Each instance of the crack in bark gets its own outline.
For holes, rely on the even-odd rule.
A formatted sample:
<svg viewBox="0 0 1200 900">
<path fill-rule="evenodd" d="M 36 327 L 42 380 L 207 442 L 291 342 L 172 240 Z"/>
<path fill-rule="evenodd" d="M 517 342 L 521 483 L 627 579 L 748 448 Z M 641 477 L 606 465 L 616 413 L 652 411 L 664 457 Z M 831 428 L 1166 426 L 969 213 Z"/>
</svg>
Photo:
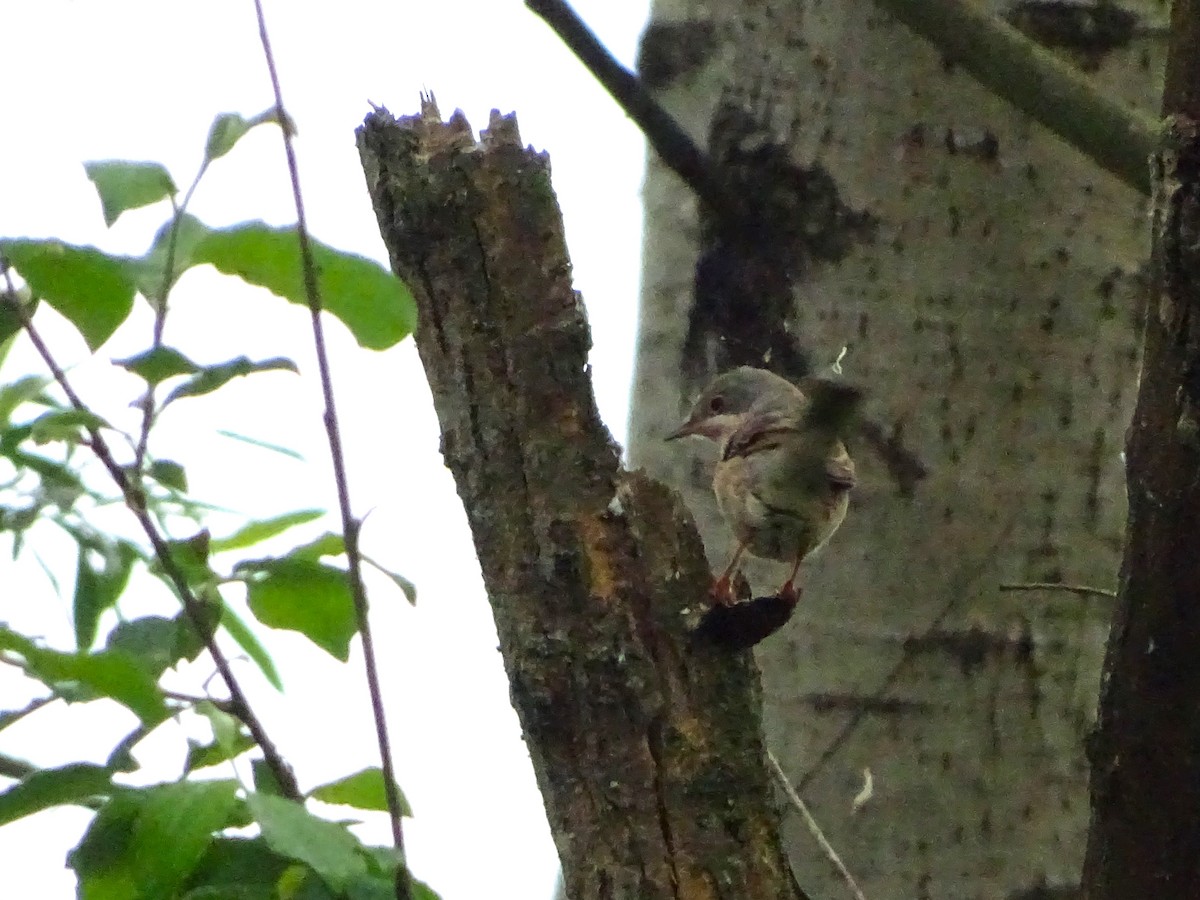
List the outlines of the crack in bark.
<svg viewBox="0 0 1200 900">
<path fill-rule="evenodd" d="M 660 830 L 667 850 L 667 858 L 670 870 L 673 894 L 677 899 L 680 895 L 680 881 L 675 840 L 671 824 L 668 799 L 666 793 L 664 774 L 664 762 L 662 758 L 662 747 L 664 723 L 660 715 L 650 721 L 646 734 L 647 747 L 654 764 L 654 789 Z"/>
</svg>

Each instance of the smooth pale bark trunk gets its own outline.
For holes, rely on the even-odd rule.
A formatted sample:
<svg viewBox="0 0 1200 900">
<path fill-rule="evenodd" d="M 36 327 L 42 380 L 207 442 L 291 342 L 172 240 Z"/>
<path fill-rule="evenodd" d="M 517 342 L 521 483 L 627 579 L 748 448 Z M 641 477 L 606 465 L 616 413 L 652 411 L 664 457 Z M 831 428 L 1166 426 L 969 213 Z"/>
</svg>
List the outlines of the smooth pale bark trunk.
<svg viewBox="0 0 1200 900">
<path fill-rule="evenodd" d="M 648 167 L 642 312 L 630 438 L 631 463 L 683 489 L 700 522 L 714 567 L 727 560 L 729 536 L 709 492 L 711 453 L 662 443 L 689 399 L 715 370 L 753 357 L 791 374 L 830 363 L 846 345 L 845 373 L 868 390 L 867 425 L 852 443 L 861 479 L 846 524 L 807 570 L 804 597 L 792 622 L 760 647 L 769 742 L 870 897 L 1004 897 L 1040 886 L 1077 884 L 1087 822 L 1085 741 L 1091 726 L 1111 601 L 1062 593 L 1002 593 L 1001 583 L 1055 581 L 1113 587 L 1125 516 L 1122 441 L 1135 393 L 1145 246 L 1144 205 L 1137 196 L 990 94 L 866 1 L 700 3 L 656 2 L 643 53 L 643 69 L 668 107 L 723 159 L 779 145 L 811 186 L 808 254 L 797 253 L 782 317 L 751 309 L 757 290 L 766 305 L 778 305 L 778 280 L 745 285 L 753 266 L 732 267 L 737 302 L 722 310 L 710 267 L 697 278 L 697 258 L 714 259 L 691 194 L 652 157 Z M 1152 107 L 1159 67 L 1152 45 L 1144 43 L 1102 56 L 1095 77 L 1108 91 Z M 789 852 L 801 884 L 817 897 L 844 891 L 796 822 Z M 785 572 L 762 563 L 748 569 L 760 593 L 777 587 Z M 874 793 L 854 809 L 868 770 Z"/>
</svg>

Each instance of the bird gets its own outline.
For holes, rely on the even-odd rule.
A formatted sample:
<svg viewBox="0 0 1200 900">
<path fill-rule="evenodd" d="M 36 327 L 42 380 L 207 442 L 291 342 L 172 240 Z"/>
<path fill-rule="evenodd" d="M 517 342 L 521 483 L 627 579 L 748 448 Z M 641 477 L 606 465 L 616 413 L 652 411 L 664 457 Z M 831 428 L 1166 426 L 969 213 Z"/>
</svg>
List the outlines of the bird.
<svg viewBox="0 0 1200 900">
<path fill-rule="evenodd" d="M 832 536 L 846 516 L 850 492 L 856 483 L 855 467 L 842 439 L 862 400 L 861 390 L 841 380 L 815 375 L 802 380 L 803 390 L 786 379 L 763 369 L 743 365 L 719 375 L 700 393 L 683 424 L 665 439 L 673 440 L 696 435 L 718 443 L 720 454 L 713 477 L 713 489 L 721 515 L 731 528 L 736 542 L 731 561 L 712 587 L 713 602 L 729 607 L 735 604 L 731 581 L 744 554 L 792 563 L 790 575 L 776 595 L 793 607 L 799 598 L 794 584 L 802 561 Z"/>
</svg>

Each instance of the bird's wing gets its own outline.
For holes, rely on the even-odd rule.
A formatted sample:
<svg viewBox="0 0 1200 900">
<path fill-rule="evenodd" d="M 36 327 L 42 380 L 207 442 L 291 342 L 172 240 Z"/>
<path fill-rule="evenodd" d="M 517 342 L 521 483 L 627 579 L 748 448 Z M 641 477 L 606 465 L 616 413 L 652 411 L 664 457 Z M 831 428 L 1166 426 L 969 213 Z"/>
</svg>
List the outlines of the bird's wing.
<svg viewBox="0 0 1200 900">
<path fill-rule="evenodd" d="M 856 485 L 856 472 L 854 464 L 844 446 L 839 444 L 839 452 L 827 458 L 825 462 L 825 468 L 831 487 L 842 490 L 849 490 Z"/>
<path fill-rule="evenodd" d="M 745 416 L 738 428 L 731 434 L 724 446 L 723 459 L 727 460 L 736 457 L 749 457 L 755 454 L 775 449 L 795 435 L 800 423 L 800 410 L 790 413 L 772 409 L 752 409 Z"/>
<path fill-rule="evenodd" d="M 769 483 L 777 480 L 787 483 L 800 479 L 811 484 L 822 477 L 835 490 L 849 490 L 856 485 L 855 466 L 844 445 L 824 428 L 810 426 L 806 407 L 799 406 L 786 410 L 766 408 L 753 409 L 725 444 L 723 459 L 743 458 L 756 468 L 761 467 L 770 474 L 761 486 L 769 494 Z M 777 450 L 781 455 L 770 462 L 766 462 Z"/>
</svg>

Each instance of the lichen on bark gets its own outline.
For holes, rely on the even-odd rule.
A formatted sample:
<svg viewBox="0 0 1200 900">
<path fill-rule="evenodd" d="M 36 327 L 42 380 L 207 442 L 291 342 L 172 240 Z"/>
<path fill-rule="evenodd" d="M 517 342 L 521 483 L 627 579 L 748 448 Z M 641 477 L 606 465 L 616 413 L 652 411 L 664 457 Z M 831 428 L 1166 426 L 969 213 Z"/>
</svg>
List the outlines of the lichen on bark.
<svg viewBox="0 0 1200 900">
<path fill-rule="evenodd" d="M 581 299 L 572 288 L 561 219 L 550 184 L 547 156 L 522 147 L 514 118 L 495 115 L 478 141 L 460 113 L 444 124 L 431 101 L 420 115 L 396 119 L 382 109 L 369 117 L 357 134 L 367 182 L 395 273 L 409 284 L 419 306 L 417 345 L 429 379 L 442 431 L 443 452 L 467 512 L 518 713 L 573 900 L 596 898 L 803 898 L 782 852 L 764 757 L 758 673 L 750 654 L 725 651 L 692 636 L 704 606 L 710 573 L 690 516 L 676 495 L 643 475 L 622 470 L 618 451 L 597 413 L 586 363 L 590 339 Z"/>
</svg>

